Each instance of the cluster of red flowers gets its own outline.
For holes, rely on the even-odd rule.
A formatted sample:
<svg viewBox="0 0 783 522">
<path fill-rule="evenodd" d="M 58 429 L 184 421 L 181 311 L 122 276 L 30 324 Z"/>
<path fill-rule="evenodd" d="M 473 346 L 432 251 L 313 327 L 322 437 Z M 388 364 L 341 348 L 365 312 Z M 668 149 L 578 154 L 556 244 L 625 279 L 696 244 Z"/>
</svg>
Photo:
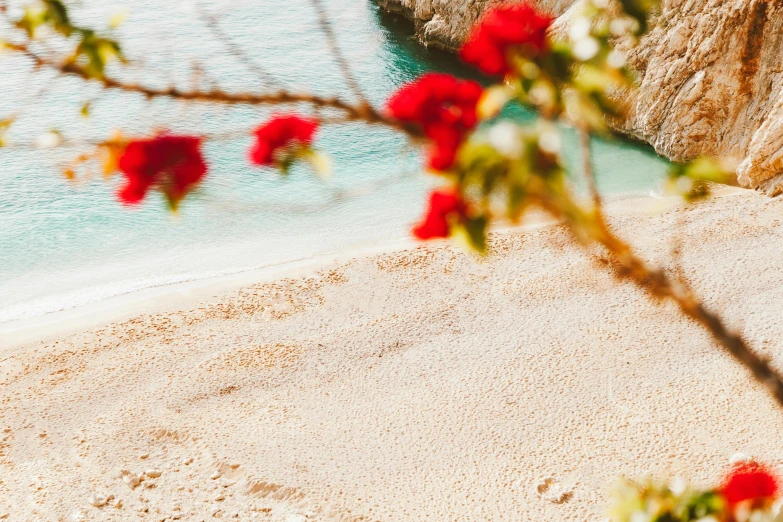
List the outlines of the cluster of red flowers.
<svg viewBox="0 0 783 522">
<path fill-rule="evenodd" d="M 531 4 L 503 4 L 488 10 L 477 25 L 475 25 L 467 42 L 461 49 L 461 56 L 463 60 L 478 67 L 483 73 L 494 76 L 502 76 L 512 71 L 511 61 L 514 52 L 530 58 L 548 53 L 547 32 L 554 20 L 551 15 L 540 11 Z"/>
<path fill-rule="evenodd" d="M 456 222 L 464 220 L 466 213 L 466 206 L 458 194 L 452 191 L 440 190 L 432 193 L 430 197 L 428 210 L 427 214 L 422 222 L 414 227 L 413 233 L 416 238 L 424 240 L 439 238 L 447 238 L 450 234 L 452 225 Z"/>
<path fill-rule="evenodd" d="M 318 123 L 314 120 L 301 117 L 297 115 L 282 115 L 273 118 L 255 130 L 256 141 L 250 152 L 250 159 L 254 164 L 266 166 L 278 166 L 283 165 L 290 160 L 286 153 L 295 152 L 295 148 L 306 147 L 310 145 L 318 128 Z"/>
<path fill-rule="evenodd" d="M 126 181 L 117 195 L 124 204 L 136 204 L 142 201 L 151 189 L 155 188 L 163 192 L 174 208 L 206 175 L 208 168 L 201 152 L 202 139 L 198 137 L 162 134 L 150 139 L 133 141 L 127 144 L 118 162 L 119 170 L 126 176 Z M 250 159 L 254 164 L 283 167 L 293 158 L 282 153 L 288 152 L 293 155 L 302 147 L 307 147 L 311 144 L 318 125 L 316 121 L 293 115 L 276 116 L 255 130 L 256 141 L 250 152 Z"/>
<path fill-rule="evenodd" d="M 201 138 L 189 136 L 177 136 L 163 134 L 150 139 L 130 142 L 126 147 L 118 163 L 119 170 L 126 176 L 126 182 L 117 195 L 124 204 L 136 204 L 143 200 L 150 189 L 157 188 L 165 194 L 171 205 L 175 207 L 203 178 L 207 172 L 207 167 L 201 152 Z"/>
<path fill-rule="evenodd" d="M 761 464 L 753 462 L 742 462 L 734 466 L 718 490 L 731 507 L 746 501 L 761 502 L 774 500 L 780 493 L 781 486 L 779 478 L 768 468 Z"/>
<path fill-rule="evenodd" d="M 414 123 L 421 127 L 425 135 L 433 144 L 428 163 L 430 167 L 436 170 L 446 170 L 453 165 L 458 149 L 468 132 L 475 128 L 478 122 L 477 105 L 484 90 L 477 82 L 462 80 L 446 74 L 428 73 L 397 91 L 388 101 L 388 110 L 393 117 L 403 122 Z"/>
</svg>

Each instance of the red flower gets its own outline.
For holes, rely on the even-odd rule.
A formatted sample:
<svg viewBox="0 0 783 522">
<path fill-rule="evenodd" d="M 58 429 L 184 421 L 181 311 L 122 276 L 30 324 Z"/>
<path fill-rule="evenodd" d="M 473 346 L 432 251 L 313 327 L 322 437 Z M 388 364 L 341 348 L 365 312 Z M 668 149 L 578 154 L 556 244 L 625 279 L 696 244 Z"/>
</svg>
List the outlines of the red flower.
<svg viewBox="0 0 783 522">
<path fill-rule="evenodd" d="M 478 67 L 485 74 L 499 76 L 509 73 L 512 69 L 510 62 L 512 52 L 519 52 L 530 58 L 547 53 L 549 49 L 547 38 L 547 32 L 554 20 L 553 16 L 542 12 L 530 4 L 503 4 L 488 10 L 479 22 L 474 26 L 466 44 L 461 48 L 461 56 L 463 60 Z"/>
<path fill-rule="evenodd" d="M 126 184 L 119 190 L 118 197 L 124 204 L 135 204 L 142 201 L 151 188 L 156 187 L 164 193 L 172 206 L 176 206 L 187 194 L 196 185 L 203 179 L 208 169 L 201 152 L 201 138 L 189 136 L 176 136 L 163 134 L 150 139 L 130 142 L 126 147 L 118 163 L 119 170 L 126 176 Z"/>
<path fill-rule="evenodd" d="M 734 505 L 745 500 L 771 500 L 777 497 L 780 491 L 780 480 L 774 473 L 765 466 L 751 462 L 743 462 L 734 466 L 722 484 L 719 491 L 729 504 Z"/>
<path fill-rule="evenodd" d="M 297 115 L 274 116 L 272 119 L 260 126 L 255 131 L 256 141 L 250 152 L 250 158 L 251 162 L 258 165 L 273 166 L 284 161 L 278 153 L 283 150 L 292 147 L 298 147 L 309 146 L 312 142 L 319 123 L 313 120 L 304 118 Z"/>
<path fill-rule="evenodd" d="M 450 191 L 435 191 L 430 195 L 429 208 L 427 214 L 422 222 L 414 227 L 413 233 L 416 238 L 423 240 L 438 238 L 445 238 L 449 236 L 452 223 L 456 220 L 460 220 L 464 218 L 466 214 L 466 206 L 458 194 Z"/>
<path fill-rule="evenodd" d="M 445 170 L 452 166 L 458 149 L 467 133 L 477 125 L 478 120 L 476 107 L 483 91 L 482 87 L 474 81 L 461 80 L 447 74 L 427 73 L 411 83 L 405 85 L 392 95 L 387 104 L 389 113 L 400 121 L 418 124 L 426 135 L 433 143 L 428 162 L 430 167 L 437 170 Z"/>
</svg>

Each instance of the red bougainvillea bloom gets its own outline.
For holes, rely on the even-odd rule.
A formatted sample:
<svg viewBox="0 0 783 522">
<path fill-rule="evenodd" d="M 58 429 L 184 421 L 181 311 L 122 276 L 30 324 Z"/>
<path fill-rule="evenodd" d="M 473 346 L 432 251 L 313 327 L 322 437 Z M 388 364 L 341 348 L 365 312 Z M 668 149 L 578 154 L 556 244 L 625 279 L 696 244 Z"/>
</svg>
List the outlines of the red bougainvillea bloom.
<svg viewBox="0 0 783 522">
<path fill-rule="evenodd" d="M 750 462 L 745 462 L 735 465 L 725 479 L 719 491 L 729 504 L 733 505 L 748 500 L 773 500 L 780 494 L 780 480 L 771 470 L 761 464 Z"/>
<path fill-rule="evenodd" d="M 413 232 L 414 236 L 419 239 L 424 240 L 439 238 L 445 238 L 449 236 L 452 222 L 464 218 L 466 211 L 465 204 L 457 193 L 450 191 L 440 190 L 432 193 L 430 197 L 428 211 L 423 221 L 414 227 Z"/>
<path fill-rule="evenodd" d="M 124 204 L 135 204 L 141 202 L 151 188 L 157 188 L 164 193 L 172 206 L 176 206 L 204 177 L 208 170 L 200 149 L 202 140 L 198 137 L 168 135 L 164 134 L 150 139 L 133 141 L 127 145 L 118 162 L 119 169 L 126 178 L 126 182 L 117 195 Z"/>
<path fill-rule="evenodd" d="M 279 163 L 278 152 L 293 147 L 309 146 L 312 142 L 319 125 L 315 120 L 304 118 L 297 115 L 282 115 L 275 117 L 258 127 L 255 131 L 256 141 L 250 152 L 250 159 L 252 163 L 264 166 L 273 166 Z"/>
<path fill-rule="evenodd" d="M 462 48 L 460 53 L 463 60 L 478 67 L 485 74 L 501 77 L 512 70 L 509 61 L 512 52 L 519 52 L 531 58 L 548 52 L 547 32 L 554 20 L 551 15 L 540 11 L 531 4 L 502 4 L 487 11 L 482 18 L 474 27 L 466 43 Z"/>
<path fill-rule="evenodd" d="M 420 125 L 424 133 L 434 144 L 429 156 L 429 166 L 436 170 L 445 170 L 452 166 L 458 149 L 467 133 L 477 125 L 478 121 L 476 108 L 483 91 L 482 87 L 474 81 L 461 80 L 446 74 L 428 73 L 423 75 L 415 81 L 403 86 L 390 98 L 387 105 L 389 113 L 398 120 Z"/>
</svg>

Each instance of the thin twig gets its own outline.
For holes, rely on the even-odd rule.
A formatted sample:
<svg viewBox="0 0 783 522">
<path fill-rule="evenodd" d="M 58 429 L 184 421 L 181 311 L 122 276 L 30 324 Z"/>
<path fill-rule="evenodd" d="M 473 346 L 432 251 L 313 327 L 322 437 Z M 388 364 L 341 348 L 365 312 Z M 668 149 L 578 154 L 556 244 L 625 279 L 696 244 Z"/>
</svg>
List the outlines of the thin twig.
<svg viewBox="0 0 783 522">
<path fill-rule="evenodd" d="M 248 55 L 242 47 L 234 42 L 232 38 L 223 31 L 218 21 L 217 17 L 206 12 L 199 2 L 197 8 L 205 24 L 215 38 L 223 44 L 233 55 L 236 58 L 261 79 L 270 85 L 282 88 L 283 84 L 263 67 L 257 63 Z"/>
<path fill-rule="evenodd" d="M 320 0 L 309 0 L 315 10 L 317 15 L 320 27 L 324 33 L 331 52 L 340 69 L 343 76 L 352 92 L 363 105 L 370 105 L 352 72 L 351 68 L 339 48 L 336 37 L 331 28 L 326 11 L 323 6 Z"/>
<path fill-rule="evenodd" d="M 419 172 L 406 170 L 348 189 L 334 189 L 325 200 L 318 203 L 288 204 L 265 201 L 239 204 L 233 202 L 226 204 L 219 202 L 217 206 L 234 210 L 246 211 L 261 208 L 266 211 L 272 212 L 306 214 L 316 214 L 335 207 L 381 191 L 395 185 L 401 181 L 411 178 Z"/>
<path fill-rule="evenodd" d="M 186 101 L 192 101 L 227 104 L 266 105 L 273 105 L 303 103 L 316 107 L 334 109 L 343 112 L 345 116 L 344 121 L 360 121 L 387 126 L 404 132 L 413 137 L 420 136 L 420 131 L 416 126 L 407 125 L 387 116 L 366 104 L 355 105 L 335 97 L 328 97 L 285 91 L 258 94 L 250 93 L 231 93 L 218 89 L 206 90 L 183 90 L 176 87 L 162 88 L 155 88 L 133 83 L 127 83 L 108 76 L 96 77 L 88 73 L 86 69 L 76 63 L 70 62 L 58 63 L 43 57 L 32 51 L 25 44 L 7 44 L 12 50 L 22 53 L 32 60 L 37 67 L 48 67 L 58 70 L 61 74 L 77 76 L 85 80 L 100 82 L 105 88 L 138 93 L 150 98 L 165 97 Z"/>
<path fill-rule="evenodd" d="M 683 285 L 688 286 L 689 284 L 683 264 L 683 247 L 684 249 L 683 235 L 686 219 L 685 209 L 679 209 L 675 221 L 675 229 L 670 248 L 671 254 L 672 269 L 671 271 L 678 282 Z"/>
<path fill-rule="evenodd" d="M 602 199 L 599 192 L 592 162 L 591 143 L 589 132 L 583 128 L 578 128 L 577 132 L 579 139 L 582 163 L 582 171 L 595 208 L 600 208 L 602 205 Z"/>
</svg>

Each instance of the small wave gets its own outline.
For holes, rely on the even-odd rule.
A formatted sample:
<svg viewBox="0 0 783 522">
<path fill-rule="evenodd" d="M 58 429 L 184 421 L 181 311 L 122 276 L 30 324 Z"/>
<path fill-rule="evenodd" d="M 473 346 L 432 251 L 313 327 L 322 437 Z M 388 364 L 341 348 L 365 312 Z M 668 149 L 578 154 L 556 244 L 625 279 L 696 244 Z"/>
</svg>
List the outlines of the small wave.
<svg viewBox="0 0 783 522">
<path fill-rule="evenodd" d="M 277 263 L 246 267 L 234 269 L 173 275 L 96 285 L 33 299 L 2 308 L 0 308 L 0 324 L 36 317 L 81 307 L 116 297 L 151 289 L 198 281 L 206 280 L 243 273 L 267 269 L 272 269 L 313 259 L 309 256 Z"/>
</svg>

